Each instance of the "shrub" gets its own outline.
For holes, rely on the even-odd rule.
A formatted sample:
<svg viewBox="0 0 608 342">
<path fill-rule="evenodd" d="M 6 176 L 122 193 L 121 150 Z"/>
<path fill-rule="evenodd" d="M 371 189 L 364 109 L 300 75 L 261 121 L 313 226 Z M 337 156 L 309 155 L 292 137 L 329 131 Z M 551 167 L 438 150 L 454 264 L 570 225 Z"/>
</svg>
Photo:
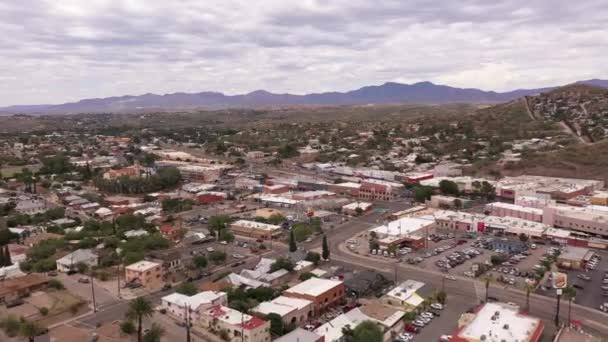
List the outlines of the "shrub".
<svg viewBox="0 0 608 342">
<path fill-rule="evenodd" d="M 56 279 L 50 279 L 48 282 L 48 287 L 54 289 L 58 290 L 62 290 L 66 288 L 64 287 L 63 283 L 60 280 Z"/>
<path fill-rule="evenodd" d="M 128 321 L 124 321 L 120 324 L 120 328 L 122 332 L 129 335 L 134 333 L 135 331 L 135 327 L 132 321 L 126 320 Z"/>
<path fill-rule="evenodd" d="M 43 316 L 47 316 L 49 312 L 49 309 L 46 307 L 41 307 L 39 310 L 40 314 Z"/>
</svg>

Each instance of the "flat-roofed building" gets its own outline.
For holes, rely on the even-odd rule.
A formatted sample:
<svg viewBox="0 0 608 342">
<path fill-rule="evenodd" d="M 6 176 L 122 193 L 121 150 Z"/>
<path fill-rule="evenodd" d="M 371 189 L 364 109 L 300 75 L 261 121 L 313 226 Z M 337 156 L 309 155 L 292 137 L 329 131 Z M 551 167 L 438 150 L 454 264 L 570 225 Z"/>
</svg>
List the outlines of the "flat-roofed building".
<svg viewBox="0 0 608 342">
<path fill-rule="evenodd" d="M 225 306 L 217 305 L 203 311 L 200 317 L 199 324 L 205 334 L 214 334 L 219 337 L 219 331 L 225 331 L 227 336 L 226 342 L 238 342 L 242 341 L 255 342 L 270 342 L 270 322 L 266 321 L 254 316 L 249 315 Z"/>
<path fill-rule="evenodd" d="M 459 329 L 453 335 L 451 342 L 476 342 L 480 341 L 495 342 L 509 341 L 530 342 L 535 342 L 540 341 L 544 328 L 544 324 L 541 319 L 526 315 L 520 313 L 519 307 L 510 304 L 490 302 L 485 304 L 479 308 L 475 313 L 463 315 L 459 323 Z"/>
<path fill-rule="evenodd" d="M 264 315 L 272 313 L 278 314 L 282 319 L 285 324 L 294 324 L 299 325 L 307 321 L 313 317 L 314 306 L 312 301 L 305 299 L 284 296 L 280 296 L 270 301 L 262 302 L 251 310 L 252 312 Z"/>
<path fill-rule="evenodd" d="M 359 198 L 365 199 L 387 201 L 393 200 L 397 195 L 398 197 L 403 188 L 404 188 L 403 184 L 399 183 L 373 179 L 367 179 L 361 182 L 361 186 L 359 192 Z"/>
<path fill-rule="evenodd" d="M 234 234 L 258 239 L 269 240 L 280 235 L 282 231 L 281 226 L 263 223 L 254 221 L 242 220 L 238 220 L 229 225 L 231 229 Z"/>
<path fill-rule="evenodd" d="M 342 281 L 330 279 L 324 279 L 313 277 L 284 291 L 283 295 L 287 297 L 304 299 L 313 302 L 314 310 L 314 315 L 317 316 L 328 308 L 337 304 L 344 299 L 345 293 L 345 287 Z"/>
<path fill-rule="evenodd" d="M 593 236 L 599 236 L 604 238 L 608 237 L 608 207 L 599 206 L 575 207 L 564 205 L 555 205 L 545 207 L 543 213 L 543 222 L 549 225 L 559 228 L 570 229 L 575 231 L 589 234 Z"/>
<path fill-rule="evenodd" d="M 560 254 L 557 259 L 557 264 L 565 268 L 580 269 L 584 268 L 587 262 L 590 260 L 594 253 L 590 249 L 579 247 L 569 246 L 564 250 Z"/>
<path fill-rule="evenodd" d="M 393 245 L 396 245 L 400 247 L 405 246 L 417 249 L 423 247 L 425 237 L 434 232 L 435 222 L 433 217 L 422 216 L 417 218 L 411 217 L 405 217 L 395 220 L 383 225 L 370 229 L 370 233 L 373 232 L 377 237 L 377 241 L 381 249 L 386 249 Z"/>
<path fill-rule="evenodd" d="M 542 209 L 501 202 L 494 202 L 486 205 L 485 209 L 495 216 L 505 217 L 505 216 L 518 218 L 530 221 L 538 222 L 542 222 L 543 213 Z"/>
<path fill-rule="evenodd" d="M 162 266 L 161 264 L 149 261 L 140 261 L 125 267 L 125 279 L 127 283 L 138 283 L 148 289 L 157 289 L 161 288 L 163 283 L 162 274 Z"/>
<path fill-rule="evenodd" d="M 355 216 L 369 212 L 372 208 L 374 204 L 367 202 L 353 202 L 346 205 L 342 206 L 342 213 L 348 215 Z"/>
<path fill-rule="evenodd" d="M 166 310 L 167 314 L 177 319 L 182 320 L 186 318 L 186 312 L 189 311 L 189 317 L 191 321 L 198 321 L 202 312 L 214 305 L 227 305 L 227 295 L 225 292 L 207 291 L 203 291 L 192 296 L 188 296 L 180 293 L 173 293 L 162 298 L 161 301 L 161 308 Z"/>
</svg>

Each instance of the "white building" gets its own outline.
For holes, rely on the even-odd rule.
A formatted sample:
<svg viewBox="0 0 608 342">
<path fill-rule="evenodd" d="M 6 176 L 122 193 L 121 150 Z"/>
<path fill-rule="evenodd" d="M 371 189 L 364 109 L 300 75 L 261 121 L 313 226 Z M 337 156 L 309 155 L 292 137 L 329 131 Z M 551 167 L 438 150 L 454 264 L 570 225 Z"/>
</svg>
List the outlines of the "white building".
<svg viewBox="0 0 608 342">
<path fill-rule="evenodd" d="M 178 293 L 174 293 L 164 297 L 161 300 L 161 309 L 165 309 L 169 315 L 173 316 L 174 318 L 184 320 L 186 314 L 186 310 L 189 310 L 190 322 L 198 321 L 202 312 L 214 305 L 227 305 L 227 294 L 223 292 L 205 291 L 192 296 L 188 296 Z"/>
<path fill-rule="evenodd" d="M 61 272 L 68 272 L 71 270 L 75 270 L 78 264 L 85 264 L 90 267 L 97 266 L 98 262 L 98 256 L 89 249 L 79 249 L 61 258 L 56 261 L 57 266 L 57 270 Z"/>
<path fill-rule="evenodd" d="M 263 302 L 251 310 L 253 312 L 265 315 L 272 313 L 278 314 L 282 319 L 285 324 L 301 324 L 311 318 L 313 314 L 313 302 L 305 299 L 294 298 L 282 296 L 279 296 L 271 301 Z"/>
<path fill-rule="evenodd" d="M 220 330 L 227 332 L 228 342 L 238 342 L 242 341 L 253 342 L 270 342 L 270 322 L 261 319 L 257 317 L 242 313 L 238 311 L 225 306 L 216 305 L 202 312 L 200 322 L 201 327 L 207 332 L 219 334 Z"/>
</svg>

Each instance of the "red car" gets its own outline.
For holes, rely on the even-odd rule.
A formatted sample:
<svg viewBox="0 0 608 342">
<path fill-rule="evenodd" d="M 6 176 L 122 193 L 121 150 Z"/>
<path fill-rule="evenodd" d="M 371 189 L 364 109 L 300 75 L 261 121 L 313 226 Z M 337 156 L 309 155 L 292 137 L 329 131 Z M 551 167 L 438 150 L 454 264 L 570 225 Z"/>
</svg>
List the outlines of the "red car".
<svg viewBox="0 0 608 342">
<path fill-rule="evenodd" d="M 414 333 L 418 333 L 420 330 L 421 329 L 411 324 L 409 324 L 405 326 L 405 331 L 407 332 Z"/>
</svg>

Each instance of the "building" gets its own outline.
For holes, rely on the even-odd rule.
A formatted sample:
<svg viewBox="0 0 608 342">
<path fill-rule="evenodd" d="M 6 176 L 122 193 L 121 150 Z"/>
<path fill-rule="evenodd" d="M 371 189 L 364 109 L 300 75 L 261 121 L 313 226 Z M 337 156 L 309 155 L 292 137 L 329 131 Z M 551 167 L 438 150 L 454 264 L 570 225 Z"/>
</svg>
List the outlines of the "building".
<svg viewBox="0 0 608 342">
<path fill-rule="evenodd" d="M 306 163 L 314 162 L 319 155 L 320 151 L 309 146 L 305 146 L 307 147 L 298 150 L 299 154 L 298 158 L 301 162 Z"/>
<path fill-rule="evenodd" d="M 373 200 L 386 201 L 390 201 L 399 196 L 404 187 L 403 184 L 399 183 L 386 181 L 373 179 L 367 179 L 362 182 L 359 191 L 359 198 Z"/>
<path fill-rule="evenodd" d="M 193 322 L 199 321 L 201 315 L 204 311 L 213 306 L 220 305 L 224 306 L 227 305 L 227 294 L 223 292 L 209 291 L 204 291 L 192 296 L 189 296 L 178 293 L 173 293 L 161 299 L 161 309 L 165 309 L 168 315 L 169 315 L 176 319 L 185 320 L 187 309 L 189 312 L 189 319 Z"/>
<path fill-rule="evenodd" d="M 285 193 L 289 191 L 289 186 L 284 184 L 274 184 L 272 185 L 265 185 L 263 188 L 262 192 L 266 194 L 274 194 L 276 195 Z"/>
<path fill-rule="evenodd" d="M 370 301 L 359 308 L 362 313 L 372 321 L 378 324 L 383 328 L 384 334 L 384 341 L 388 342 L 393 340 L 395 336 L 397 336 L 404 331 L 405 325 L 404 320 L 405 312 L 390 306 L 387 306 L 374 301 Z"/>
<path fill-rule="evenodd" d="M 599 205 L 608 206 L 608 191 L 596 191 L 589 197 L 590 204 L 595 205 Z"/>
<path fill-rule="evenodd" d="M 135 165 L 119 169 L 111 169 L 107 171 L 103 174 L 103 178 L 107 180 L 111 180 L 116 179 L 122 177 L 139 177 L 141 174 L 141 169 L 140 165 L 136 161 Z"/>
<path fill-rule="evenodd" d="M 199 204 L 209 204 L 223 201 L 227 198 L 227 194 L 223 192 L 211 191 L 203 191 L 196 194 L 196 199 Z"/>
<path fill-rule="evenodd" d="M 254 221 L 242 220 L 238 220 L 229 225 L 234 234 L 258 239 L 269 240 L 278 236 L 283 232 L 281 226 L 263 223 Z"/>
<path fill-rule="evenodd" d="M 342 213 L 347 215 L 356 216 L 369 212 L 372 208 L 374 204 L 367 202 L 353 202 L 346 205 L 342 206 Z"/>
<path fill-rule="evenodd" d="M 590 260 L 594 253 L 590 249 L 579 247 L 569 246 L 557 257 L 557 264 L 564 268 L 579 269 L 583 269 L 586 263 Z"/>
<path fill-rule="evenodd" d="M 605 238 L 608 237 L 608 207 L 600 206 L 576 207 L 564 205 L 553 205 L 543 208 L 543 223 L 559 228 L 570 229 L 575 231 Z"/>
<path fill-rule="evenodd" d="M 344 342 L 343 329 L 348 326 L 354 330 L 359 324 L 370 319 L 360 311 L 359 307 L 354 309 L 340 315 L 328 322 L 320 326 L 313 331 L 316 335 L 323 336 L 325 342 Z"/>
<path fill-rule="evenodd" d="M 433 195 L 428 203 L 429 206 L 433 208 L 448 209 L 455 209 L 468 208 L 472 206 L 472 201 L 468 199 L 461 198 L 441 195 Z"/>
<path fill-rule="evenodd" d="M 11 300 L 27 296 L 31 293 L 46 288 L 48 282 L 48 278 L 42 274 L 32 273 L 21 277 L 13 278 L 0 281 L 0 303 L 5 303 Z"/>
<path fill-rule="evenodd" d="M 327 185 L 328 191 L 330 191 L 343 196 L 359 197 L 360 192 L 361 184 L 352 182 L 342 182 L 344 183 L 332 184 Z"/>
<path fill-rule="evenodd" d="M 309 320 L 313 317 L 313 302 L 309 300 L 290 297 L 280 296 L 270 301 L 262 302 L 251 310 L 252 312 L 264 315 L 274 313 L 280 316 L 285 324 L 291 324 L 300 325 Z"/>
<path fill-rule="evenodd" d="M 323 312 L 329 307 L 336 305 L 344 299 L 345 295 L 345 287 L 343 282 L 338 280 L 322 279 L 313 277 L 284 291 L 283 295 L 287 297 L 304 299 L 312 302 L 314 307 L 314 316 L 316 316 Z"/>
<path fill-rule="evenodd" d="M 459 323 L 459 328 L 453 335 L 451 342 L 476 342 L 480 341 L 493 342 L 513 341 L 526 342 L 535 342 L 540 341 L 544 328 L 543 320 L 519 313 L 519 307 L 504 303 L 499 303 L 491 302 L 485 304 L 477 309 L 475 313 L 463 315 Z"/>
<path fill-rule="evenodd" d="M 425 284 L 421 282 L 413 280 L 407 280 L 392 289 L 381 298 L 381 302 L 385 305 L 391 306 L 408 312 L 417 308 L 431 293 L 431 289 Z"/>
<path fill-rule="evenodd" d="M 496 183 L 496 195 L 503 198 L 512 199 L 521 196 L 529 196 L 544 195 L 552 199 L 559 201 L 565 201 L 583 195 L 590 195 L 595 191 L 603 188 L 605 182 L 593 180 L 561 178 L 538 176 L 523 175 L 515 177 L 506 177 Z"/>
<path fill-rule="evenodd" d="M 253 160 L 260 159 L 264 158 L 264 152 L 262 151 L 250 151 L 248 152 L 247 152 L 245 157 L 248 159 Z"/>
<path fill-rule="evenodd" d="M 486 211 L 489 211 L 493 216 L 508 217 L 513 217 L 536 222 L 543 222 L 543 211 L 542 209 L 501 202 L 493 202 L 495 203 L 490 203 L 485 206 Z"/>
<path fill-rule="evenodd" d="M 140 261 L 125 267 L 125 279 L 127 284 L 132 283 L 138 283 L 148 289 L 157 289 L 161 288 L 163 284 L 162 274 L 162 266 L 161 264 L 149 261 Z"/>
<path fill-rule="evenodd" d="M 24 245 L 31 247 L 38 245 L 41 241 L 52 239 L 62 239 L 63 235 L 52 233 L 40 233 L 38 234 L 29 236 L 29 237 L 24 240 Z"/>
<path fill-rule="evenodd" d="M 61 258 L 56 261 L 57 266 L 57 270 L 61 272 L 68 272 L 77 270 L 78 264 L 85 264 L 90 268 L 98 265 L 98 256 L 92 250 L 88 249 L 79 249 Z"/>
<path fill-rule="evenodd" d="M 238 311 L 225 306 L 216 305 L 206 310 L 201 314 L 200 325 L 205 332 L 218 336 L 221 332 L 225 332 L 227 336 L 227 342 L 239 342 L 243 341 L 254 342 L 270 342 L 270 322 L 261 319 L 257 317 L 242 313 Z"/>
<path fill-rule="evenodd" d="M 159 230 L 164 237 L 171 240 L 177 240 L 181 238 L 183 234 L 182 227 L 181 229 L 181 224 L 175 224 L 167 223 L 160 226 Z"/>
<path fill-rule="evenodd" d="M 296 329 L 279 338 L 274 340 L 274 342 L 325 342 L 324 336 L 320 336 L 310 331 L 300 328 L 296 328 Z"/>
<path fill-rule="evenodd" d="M 486 231 L 501 232 L 506 235 L 518 235 L 523 234 L 531 238 L 542 238 L 545 231 L 552 227 L 546 224 L 512 217 L 489 216 L 477 214 L 472 214 L 464 212 L 444 211 L 438 211 L 433 214 L 438 228 L 447 228 L 460 231 L 473 232 L 482 232 Z"/>
<path fill-rule="evenodd" d="M 14 210 L 19 213 L 22 214 L 34 215 L 35 214 L 42 213 L 51 208 L 46 201 L 42 200 L 30 199 L 26 199 L 24 200 L 20 200 L 18 201 Z"/>
<path fill-rule="evenodd" d="M 293 193 L 292 198 L 296 200 L 307 201 L 322 199 L 335 198 L 336 194 L 336 193 L 330 191 L 322 190 L 315 190 L 311 191 L 308 191 Z"/>
<path fill-rule="evenodd" d="M 502 238 L 495 238 L 490 241 L 490 244 L 493 250 L 499 250 L 505 253 L 513 254 L 517 254 L 527 250 L 527 244 L 519 240 L 510 239 Z"/>
<path fill-rule="evenodd" d="M 386 224 L 371 229 L 369 233 L 373 233 L 377 236 L 377 241 L 381 249 L 387 249 L 393 245 L 400 247 L 406 246 L 417 249 L 424 247 L 425 237 L 434 232 L 435 224 L 435 220 L 431 217 L 422 216 L 417 218 L 409 217 L 404 217 L 390 222 Z"/>
</svg>

